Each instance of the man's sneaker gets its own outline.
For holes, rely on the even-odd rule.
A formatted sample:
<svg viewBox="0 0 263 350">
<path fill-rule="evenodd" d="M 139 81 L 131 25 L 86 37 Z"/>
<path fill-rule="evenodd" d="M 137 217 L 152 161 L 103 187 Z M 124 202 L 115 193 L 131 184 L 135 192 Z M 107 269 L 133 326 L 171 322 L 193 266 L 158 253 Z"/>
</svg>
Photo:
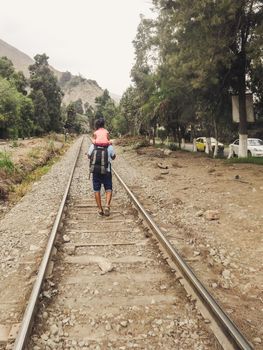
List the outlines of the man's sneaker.
<svg viewBox="0 0 263 350">
<path fill-rule="evenodd" d="M 105 217 L 106 216 L 110 216 L 110 207 L 105 207 L 104 212 Z"/>
<path fill-rule="evenodd" d="M 98 211 L 98 215 L 99 217 L 103 217 L 104 216 L 104 212 L 102 211 Z"/>
</svg>

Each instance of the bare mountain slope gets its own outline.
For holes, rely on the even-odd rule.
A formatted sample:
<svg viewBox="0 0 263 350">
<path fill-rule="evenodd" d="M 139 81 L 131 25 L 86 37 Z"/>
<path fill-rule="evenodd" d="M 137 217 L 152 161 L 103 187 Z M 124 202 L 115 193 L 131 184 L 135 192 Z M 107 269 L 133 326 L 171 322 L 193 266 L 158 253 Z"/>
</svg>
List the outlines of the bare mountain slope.
<svg viewBox="0 0 263 350">
<path fill-rule="evenodd" d="M 5 56 L 9 58 L 13 63 L 16 69 L 17 70 L 22 71 L 26 77 L 30 77 L 29 76 L 28 66 L 34 63 L 34 60 L 27 55 L 0 39 L 0 57 Z"/>
<path fill-rule="evenodd" d="M 52 67 L 50 67 L 53 71 L 57 77 L 63 91 L 64 95 L 63 102 L 67 104 L 80 98 L 81 98 L 84 105 L 87 101 L 90 105 L 94 106 L 96 97 L 100 96 L 103 92 L 102 88 L 98 85 L 96 81 L 87 79 L 77 76 L 72 75 L 68 72 L 61 72 L 57 70 Z M 26 77 L 30 77 L 29 76 L 28 66 L 34 63 L 34 60 L 24 53 L 0 39 L 0 57 L 5 56 L 9 58 L 13 62 L 15 69 L 23 72 Z"/>
</svg>

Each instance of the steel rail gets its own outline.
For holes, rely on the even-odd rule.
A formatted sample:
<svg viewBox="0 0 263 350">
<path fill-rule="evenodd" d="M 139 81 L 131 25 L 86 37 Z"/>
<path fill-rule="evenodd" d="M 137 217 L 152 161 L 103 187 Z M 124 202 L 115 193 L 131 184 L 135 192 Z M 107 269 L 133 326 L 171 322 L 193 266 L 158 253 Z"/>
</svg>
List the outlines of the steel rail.
<svg viewBox="0 0 263 350">
<path fill-rule="evenodd" d="M 57 234 L 57 231 L 62 217 L 63 211 L 69 191 L 75 169 L 80 152 L 83 142 L 83 136 L 80 144 L 70 175 L 59 209 L 54 223 L 52 228 L 45 252 L 40 265 L 36 280 L 33 287 L 28 303 L 27 307 L 24 314 L 19 331 L 14 344 L 13 350 L 23 350 L 26 345 L 30 332 L 40 292 L 52 251 Z"/>
<path fill-rule="evenodd" d="M 182 274 L 193 289 L 197 296 L 201 301 L 222 331 L 235 349 L 248 350 L 252 350 L 253 348 L 243 334 L 242 334 L 234 323 L 225 313 L 221 308 L 213 297 L 199 280 L 189 266 L 180 255 L 177 250 L 173 247 L 167 238 L 144 208 L 137 198 L 125 183 L 117 172 L 112 168 L 113 172 L 121 184 L 125 189 L 135 205 L 155 234 L 157 238 L 164 248 L 172 260 L 180 270 Z"/>
</svg>

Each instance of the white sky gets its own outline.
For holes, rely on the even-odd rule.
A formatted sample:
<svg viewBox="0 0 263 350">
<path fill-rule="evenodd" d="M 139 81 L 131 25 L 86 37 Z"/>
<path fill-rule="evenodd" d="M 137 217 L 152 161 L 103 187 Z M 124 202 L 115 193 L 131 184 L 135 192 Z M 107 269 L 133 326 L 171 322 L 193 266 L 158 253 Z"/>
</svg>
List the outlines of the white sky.
<svg viewBox="0 0 263 350">
<path fill-rule="evenodd" d="M 0 0 L 0 38 L 33 58 L 34 54 L 45 53 L 50 57 L 49 62 L 53 67 L 61 71 L 69 71 L 74 74 L 80 74 L 87 78 L 96 80 L 103 89 L 107 88 L 111 92 L 121 95 L 130 84 L 130 73 L 134 60 L 134 52 L 132 41 L 135 37 L 141 14 L 151 17 L 151 0 L 16 0 Z"/>
</svg>

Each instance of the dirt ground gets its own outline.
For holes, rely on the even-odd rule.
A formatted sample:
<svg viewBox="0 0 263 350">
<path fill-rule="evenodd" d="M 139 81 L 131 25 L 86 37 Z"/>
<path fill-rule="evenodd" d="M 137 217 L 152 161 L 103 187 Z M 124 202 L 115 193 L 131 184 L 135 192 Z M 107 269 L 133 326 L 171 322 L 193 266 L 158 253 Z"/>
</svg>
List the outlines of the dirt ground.
<svg viewBox="0 0 263 350">
<path fill-rule="evenodd" d="M 5 152 L 9 154 L 11 159 L 15 164 L 19 164 L 23 159 L 27 158 L 29 154 L 35 151 L 35 152 L 41 149 L 45 149 L 48 145 L 47 140 L 49 139 L 45 138 L 33 138 L 31 139 L 15 141 L 3 141 L 3 139 L 0 143 L 0 152 Z M 62 142 L 55 141 L 55 146 L 58 147 L 58 145 Z"/>
<path fill-rule="evenodd" d="M 207 158 L 204 154 L 178 151 L 172 153 L 168 156 L 161 158 L 162 152 L 156 151 L 153 147 L 141 148 L 139 152 L 129 147 L 117 146 L 117 158 L 114 164 L 115 168 L 131 187 L 178 250 L 211 292 L 230 317 L 240 328 L 257 349 L 263 349 L 263 211 L 262 207 L 263 191 L 263 166 L 248 164 L 230 164 L 223 160 Z"/>
</svg>

